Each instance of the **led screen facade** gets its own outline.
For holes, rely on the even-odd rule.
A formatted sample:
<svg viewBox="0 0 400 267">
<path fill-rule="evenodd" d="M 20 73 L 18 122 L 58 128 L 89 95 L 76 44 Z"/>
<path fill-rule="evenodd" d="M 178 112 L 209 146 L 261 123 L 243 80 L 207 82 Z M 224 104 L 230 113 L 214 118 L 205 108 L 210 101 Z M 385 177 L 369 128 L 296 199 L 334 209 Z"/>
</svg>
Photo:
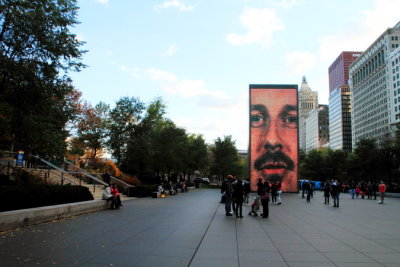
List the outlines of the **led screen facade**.
<svg viewBox="0 0 400 267">
<path fill-rule="evenodd" d="M 272 183 L 278 180 L 282 185 L 282 191 L 287 192 L 298 192 L 298 89 L 298 85 L 249 85 L 250 97 L 250 150 L 249 156 L 251 189 L 256 192 L 258 179 Z"/>
</svg>

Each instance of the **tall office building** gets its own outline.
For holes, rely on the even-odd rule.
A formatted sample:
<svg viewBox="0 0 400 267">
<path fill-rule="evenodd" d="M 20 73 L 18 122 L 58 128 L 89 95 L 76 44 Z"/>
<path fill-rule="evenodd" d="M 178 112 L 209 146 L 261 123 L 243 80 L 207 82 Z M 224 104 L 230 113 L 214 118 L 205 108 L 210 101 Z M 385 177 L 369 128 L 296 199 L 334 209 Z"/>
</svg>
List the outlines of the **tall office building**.
<svg viewBox="0 0 400 267">
<path fill-rule="evenodd" d="M 389 137 L 395 128 L 393 120 L 396 106 L 397 98 L 394 94 L 395 90 L 393 83 L 395 82 L 392 75 L 393 70 L 391 56 L 395 49 L 399 47 L 400 41 L 400 23 L 397 23 L 393 28 L 389 28 L 380 35 L 357 60 L 352 63 L 349 69 L 351 97 L 352 99 L 352 144 L 354 149 L 357 142 L 363 139 L 375 139 L 379 142 Z"/>
<path fill-rule="evenodd" d="M 359 57 L 362 52 L 351 51 L 351 52 L 346 51 L 341 53 L 331 65 L 329 68 L 329 88 L 330 92 L 329 101 L 329 128 L 329 139 L 330 137 L 329 147 L 333 149 L 339 149 L 350 152 L 352 148 L 351 142 L 352 138 L 351 133 L 351 113 L 350 90 L 348 85 L 349 73 L 349 66 Z"/>
<path fill-rule="evenodd" d="M 349 67 L 362 53 L 363 52 L 355 51 L 346 51 L 341 53 L 331 65 L 329 68 L 329 92 L 330 94 L 336 89 L 341 86 L 348 85 L 349 75 Z"/>
<path fill-rule="evenodd" d="M 400 123 L 400 47 L 399 47 L 392 52 L 390 56 L 390 65 L 389 70 L 391 74 L 389 79 L 391 84 L 390 104 L 392 112 L 391 113 L 390 121 L 394 124 L 396 124 Z"/>
<path fill-rule="evenodd" d="M 335 150 L 341 150 L 351 152 L 352 150 L 351 120 L 351 111 L 350 90 L 349 86 L 345 85 L 339 87 L 331 92 L 329 99 L 329 147 Z"/>
<path fill-rule="evenodd" d="M 314 149 L 318 149 L 323 147 L 327 145 L 329 141 L 329 110 L 328 105 L 319 105 L 319 107 L 315 109 L 310 112 L 308 117 L 305 119 L 306 123 L 306 147 L 305 152 L 307 153 Z"/>
<path fill-rule="evenodd" d="M 307 82 L 306 77 L 303 77 L 302 83 L 300 87 L 298 99 L 299 113 L 299 148 L 305 151 L 306 149 L 306 128 L 305 121 L 309 114 L 312 110 L 318 108 L 318 92 L 312 91 L 310 87 Z"/>
</svg>

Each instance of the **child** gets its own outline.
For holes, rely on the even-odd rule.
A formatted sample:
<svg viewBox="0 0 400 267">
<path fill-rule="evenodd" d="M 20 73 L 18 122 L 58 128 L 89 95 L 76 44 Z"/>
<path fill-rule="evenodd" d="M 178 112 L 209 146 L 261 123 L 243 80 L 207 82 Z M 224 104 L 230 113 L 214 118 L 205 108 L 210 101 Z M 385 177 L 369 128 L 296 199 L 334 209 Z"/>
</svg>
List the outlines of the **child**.
<svg viewBox="0 0 400 267">
<path fill-rule="evenodd" d="M 252 215 L 258 216 L 258 214 L 260 207 L 260 197 L 258 196 L 254 198 L 254 201 L 251 206 L 251 212 L 250 210 L 249 215 L 250 215 L 254 214 Z"/>
</svg>

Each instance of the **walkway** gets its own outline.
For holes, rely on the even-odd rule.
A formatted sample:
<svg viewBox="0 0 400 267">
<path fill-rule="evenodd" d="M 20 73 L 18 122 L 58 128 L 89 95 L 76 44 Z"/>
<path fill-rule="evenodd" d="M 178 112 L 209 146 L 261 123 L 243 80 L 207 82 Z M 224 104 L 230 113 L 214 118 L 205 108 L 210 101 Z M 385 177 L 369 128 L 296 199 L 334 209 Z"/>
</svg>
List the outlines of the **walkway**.
<svg viewBox="0 0 400 267">
<path fill-rule="evenodd" d="M 335 208 L 322 204 L 323 200 L 322 194 L 318 193 L 310 203 L 306 203 L 298 194 L 283 194 L 284 204 L 280 206 L 270 205 L 270 219 L 250 216 L 245 212 L 243 220 L 225 216 L 223 205 L 218 203 L 220 196 L 218 190 L 198 189 L 188 193 L 161 199 L 144 198 L 126 201 L 120 210 L 108 210 L 64 220 L 35 226 L 0 234 L 0 261 L 2 266 L 204 266 L 208 267 L 219 266 L 400 266 L 400 199 L 394 198 L 386 199 L 386 204 L 378 206 L 377 201 L 362 199 L 350 200 L 348 195 L 341 195 L 341 208 Z"/>
</svg>

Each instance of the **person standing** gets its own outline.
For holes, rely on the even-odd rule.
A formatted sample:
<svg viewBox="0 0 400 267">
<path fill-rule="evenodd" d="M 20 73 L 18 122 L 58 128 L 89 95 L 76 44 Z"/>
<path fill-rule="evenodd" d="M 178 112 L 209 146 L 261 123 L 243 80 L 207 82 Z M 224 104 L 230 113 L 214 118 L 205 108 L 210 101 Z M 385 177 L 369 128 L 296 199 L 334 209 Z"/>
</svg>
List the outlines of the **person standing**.
<svg viewBox="0 0 400 267">
<path fill-rule="evenodd" d="M 328 204 L 329 206 L 330 192 L 330 188 L 329 183 L 327 180 L 324 184 L 324 196 L 325 200 L 324 204 Z"/>
<path fill-rule="evenodd" d="M 278 181 L 277 184 L 276 199 L 277 197 L 277 205 L 281 205 L 282 203 L 281 197 L 282 193 L 282 185 L 280 181 Z"/>
<path fill-rule="evenodd" d="M 244 205 L 248 205 L 249 203 L 250 186 L 250 184 L 248 180 L 243 180 L 243 184 L 244 198 Z"/>
<path fill-rule="evenodd" d="M 380 201 L 378 203 L 380 204 L 384 204 L 384 194 L 386 190 L 386 186 L 383 181 L 382 179 L 379 185 Z"/>
<path fill-rule="evenodd" d="M 106 171 L 103 175 L 103 179 L 105 183 L 109 185 L 111 181 L 111 175 L 107 172 Z"/>
<path fill-rule="evenodd" d="M 265 191 L 264 191 L 263 195 L 261 197 L 261 202 L 263 209 L 263 213 L 260 215 L 264 218 L 268 218 L 269 216 L 269 208 L 268 203 L 269 205 L 269 192 Z"/>
<path fill-rule="evenodd" d="M 371 182 L 372 181 L 369 181 L 366 187 L 367 187 L 367 197 L 368 199 L 372 199 L 373 191 L 374 190 L 373 185 Z"/>
<path fill-rule="evenodd" d="M 301 183 L 302 194 L 302 198 L 305 198 L 305 196 L 307 181 L 305 180 L 304 179 Z"/>
<path fill-rule="evenodd" d="M 270 188 L 271 192 L 272 204 L 275 204 L 276 203 L 277 187 L 277 182 L 276 182 L 272 183 L 272 184 Z"/>
<path fill-rule="evenodd" d="M 232 175 L 228 175 L 226 180 L 223 183 L 221 190 L 224 193 L 225 197 L 225 208 L 226 216 L 232 216 L 231 209 L 232 195 L 233 191 L 232 186 L 233 177 Z"/>
<path fill-rule="evenodd" d="M 354 199 L 355 195 L 356 188 L 356 184 L 355 184 L 354 180 L 352 180 L 349 185 L 349 192 L 350 194 L 352 199 Z"/>
<path fill-rule="evenodd" d="M 235 212 L 236 218 L 243 218 L 242 213 L 242 209 L 244 198 L 244 192 L 242 180 L 238 179 L 234 189 L 234 198 L 236 202 Z"/>
<path fill-rule="evenodd" d="M 264 187 L 264 185 L 261 178 L 259 178 L 257 184 L 257 193 L 260 197 L 265 190 Z"/>
<path fill-rule="evenodd" d="M 311 181 L 308 181 L 306 185 L 307 198 L 306 199 L 307 202 L 310 202 L 312 192 L 312 188 Z"/>
<path fill-rule="evenodd" d="M 339 207 L 339 198 L 340 190 L 340 186 L 337 180 L 334 180 L 331 184 L 331 194 L 333 198 L 334 204 L 333 208 L 334 207 Z"/>
</svg>

